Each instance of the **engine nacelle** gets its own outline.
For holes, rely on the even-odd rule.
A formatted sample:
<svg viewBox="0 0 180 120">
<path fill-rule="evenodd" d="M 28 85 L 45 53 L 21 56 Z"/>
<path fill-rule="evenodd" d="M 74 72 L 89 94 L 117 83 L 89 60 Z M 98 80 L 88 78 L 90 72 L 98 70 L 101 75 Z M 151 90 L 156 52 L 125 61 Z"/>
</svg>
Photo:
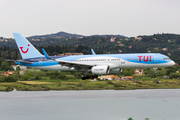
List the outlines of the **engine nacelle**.
<svg viewBox="0 0 180 120">
<path fill-rule="evenodd" d="M 110 74 L 117 74 L 122 72 L 122 69 L 118 68 L 116 69 L 110 69 Z"/>
<path fill-rule="evenodd" d="M 109 74 L 109 66 L 94 66 L 94 68 L 93 66 L 91 70 L 93 74 L 103 75 L 108 74 Z"/>
</svg>

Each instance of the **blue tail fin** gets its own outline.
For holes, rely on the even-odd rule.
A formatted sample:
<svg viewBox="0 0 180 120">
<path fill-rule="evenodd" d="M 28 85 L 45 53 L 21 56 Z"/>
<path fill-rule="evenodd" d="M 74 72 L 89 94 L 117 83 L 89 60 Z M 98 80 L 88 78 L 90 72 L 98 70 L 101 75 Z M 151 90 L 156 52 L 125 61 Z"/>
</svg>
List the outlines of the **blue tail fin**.
<svg viewBox="0 0 180 120">
<path fill-rule="evenodd" d="M 21 55 L 23 59 L 33 58 L 42 57 L 44 56 L 29 42 L 25 37 L 24 37 L 19 33 L 13 33 L 15 40 Z"/>
</svg>

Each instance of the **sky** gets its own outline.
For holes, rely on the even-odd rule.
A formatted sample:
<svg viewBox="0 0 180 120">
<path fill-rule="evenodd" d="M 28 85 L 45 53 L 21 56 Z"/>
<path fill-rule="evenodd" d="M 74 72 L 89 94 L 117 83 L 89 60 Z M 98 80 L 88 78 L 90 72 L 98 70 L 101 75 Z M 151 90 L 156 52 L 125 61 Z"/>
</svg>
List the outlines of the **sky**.
<svg viewBox="0 0 180 120">
<path fill-rule="evenodd" d="M 180 14 L 179 16 L 180 8 L 180 0 L 0 0 L 0 36 L 5 37 L 13 37 L 12 32 L 20 32 L 23 36 L 27 37 L 35 35 L 41 35 L 55 33 L 62 31 L 75 34 L 79 34 L 88 36 L 97 34 L 101 35 L 106 34 L 118 34 L 123 35 L 129 37 L 135 37 L 139 35 L 151 35 L 159 33 L 169 33 L 180 34 Z"/>
</svg>

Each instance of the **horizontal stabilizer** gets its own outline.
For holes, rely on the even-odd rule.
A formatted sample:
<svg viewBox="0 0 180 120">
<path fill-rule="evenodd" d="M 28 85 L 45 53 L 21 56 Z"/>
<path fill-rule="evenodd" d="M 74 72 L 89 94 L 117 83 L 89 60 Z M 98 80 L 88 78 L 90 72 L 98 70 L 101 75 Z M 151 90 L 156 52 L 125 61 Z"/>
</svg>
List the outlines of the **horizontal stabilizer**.
<svg viewBox="0 0 180 120">
<path fill-rule="evenodd" d="M 6 61 L 19 62 L 29 64 L 33 64 L 33 62 L 24 61 L 20 60 L 16 60 L 6 59 Z"/>
</svg>

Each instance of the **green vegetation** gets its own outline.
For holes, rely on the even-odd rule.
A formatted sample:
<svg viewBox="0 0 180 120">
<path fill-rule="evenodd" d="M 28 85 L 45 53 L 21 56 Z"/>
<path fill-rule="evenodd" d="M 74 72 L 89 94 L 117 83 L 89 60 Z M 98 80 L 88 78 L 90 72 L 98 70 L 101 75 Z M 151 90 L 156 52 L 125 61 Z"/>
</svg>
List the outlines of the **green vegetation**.
<svg viewBox="0 0 180 120">
<path fill-rule="evenodd" d="M 45 80 L 26 81 L 8 82 L 1 82 L 0 85 L 0 91 L 12 91 L 15 87 L 17 90 L 24 91 L 35 91 L 54 90 L 103 90 L 108 89 L 121 90 L 125 90 L 144 89 L 165 89 L 176 88 L 180 88 L 180 81 L 176 79 L 166 79 L 152 78 L 148 80 L 146 79 L 145 81 L 143 78 L 140 80 L 134 80 L 130 81 L 125 80 L 117 81 L 94 81 L 86 80 L 88 81 L 83 81 L 79 79 L 75 80 L 68 80 L 70 81 L 62 80 L 46 80 L 51 82 L 45 82 Z M 157 82 L 160 80 L 162 82 Z"/>
<path fill-rule="evenodd" d="M 136 69 L 125 69 L 121 74 L 121 76 L 125 76 L 127 72 L 131 73 L 127 75 L 132 75 L 134 79 L 132 80 L 107 81 L 101 80 L 96 81 L 92 81 L 91 79 L 84 81 L 78 78 L 82 77 L 81 76 L 81 72 L 66 72 L 44 71 L 37 71 L 34 69 L 30 69 L 26 70 L 25 74 L 21 75 L 18 74 L 18 70 L 13 72 L 17 73 L 15 75 L 11 75 L 7 77 L 0 75 L 0 91 L 11 91 L 14 89 L 22 91 L 35 91 L 56 90 L 103 90 L 107 89 L 122 90 L 146 89 L 165 89 L 176 88 L 180 88 L 180 73 L 176 73 L 176 71 L 180 70 L 180 66 L 171 66 L 173 67 L 159 69 L 156 78 L 151 78 L 150 74 L 152 70 L 153 69 L 144 69 L 144 73 L 149 73 L 142 75 L 134 75 L 134 73 L 128 71 L 133 71 Z M 170 79 L 165 79 L 163 76 L 169 73 L 169 75 Z M 175 68 L 175 71 L 170 73 L 169 72 L 169 71 L 173 71 Z"/>
</svg>

